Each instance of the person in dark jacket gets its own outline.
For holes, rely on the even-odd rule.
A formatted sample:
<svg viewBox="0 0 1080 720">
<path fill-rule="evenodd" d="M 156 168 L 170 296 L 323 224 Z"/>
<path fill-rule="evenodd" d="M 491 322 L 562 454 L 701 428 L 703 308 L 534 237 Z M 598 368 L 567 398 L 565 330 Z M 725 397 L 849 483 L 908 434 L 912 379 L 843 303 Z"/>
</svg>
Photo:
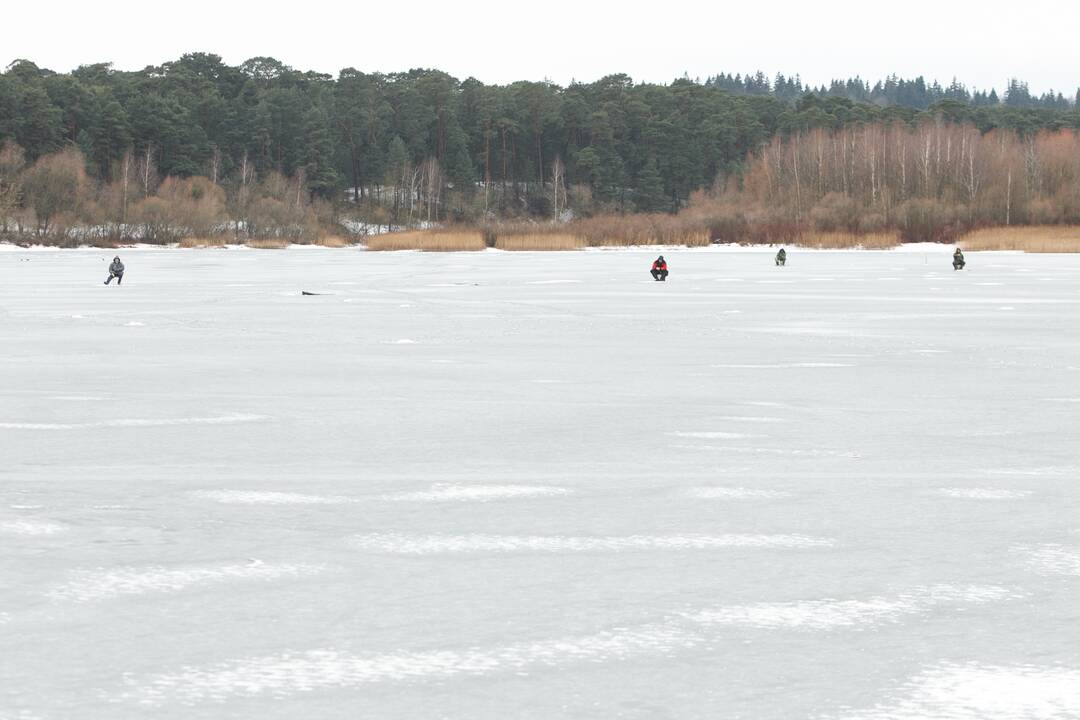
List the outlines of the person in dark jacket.
<svg viewBox="0 0 1080 720">
<path fill-rule="evenodd" d="M 776 266 L 785 266 L 786 262 L 786 250 L 782 247 L 777 254 L 775 260 Z"/>
<path fill-rule="evenodd" d="M 662 255 L 657 258 L 657 260 L 652 264 L 651 273 L 655 281 L 666 281 L 666 277 L 669 275 L 666 262 Z"/>
<path fill-rule="evenodd" d="M 109 267 L 109 276 L 104 284 L 108 285 L 114 277 L 117 279 L 119 286 L 121 284 L 125 268 L 119 257 L 117 255 L 113 260 Z"/>
<path fill-rule="evenodd" d="M 964 268 L 966 263 L 962 252 L 960 248 L 956 248 L 953 257 L 953 264 L 954 270 L 960 270 Z"/>
</svg>

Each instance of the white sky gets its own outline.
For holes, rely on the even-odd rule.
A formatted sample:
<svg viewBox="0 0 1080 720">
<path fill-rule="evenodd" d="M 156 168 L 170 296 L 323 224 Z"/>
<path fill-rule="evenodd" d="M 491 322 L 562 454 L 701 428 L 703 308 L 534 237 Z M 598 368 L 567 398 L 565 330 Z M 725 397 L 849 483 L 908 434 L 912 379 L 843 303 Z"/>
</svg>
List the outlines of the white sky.
<svg viewBox="0 0 1080 720">
<path fill-rule="evenodd" d="M 893 73 L 948 82 L 955 76 L 970 87 L 1002 89 L 1010 76 L 1028 80 L 1034 93 L 1052 88 L 1072 97 L 1080 83 L 1080 4 L 1063 0 L 1031 0 L 1006 6 L 996 0 L 909 0 L 905 3 L 864 0 L 789 0 L 729 3 L 674 0 L 637 6 L 630 2 L 485 0 L 337 1 L 310 4 L 192 0 L 181 2 L 40 0 L 8 3 L 0 15 L 0 64 L 22 57 L 59 72 L 93 62 L 112 61 L 118 69 L 136 69 L 174 59 L 190 51 L 213 52 L 232 65 L 257 55 L 270 55 L 296 68 L 335 74 L 344 67 L 387 72 L 419 67 L 436 67 L 462 79 L 473 76 L 490 83 L 548 78 L 563 85 L 572 79 L 588 81 L 621 71 L 640 81 L 667 82 L 686 73 L 692 77 L 761 70 L 771 77 L 779 71 L 818 85 L 836 77 L 861 76 L 872 81 Z"/>
</svg>

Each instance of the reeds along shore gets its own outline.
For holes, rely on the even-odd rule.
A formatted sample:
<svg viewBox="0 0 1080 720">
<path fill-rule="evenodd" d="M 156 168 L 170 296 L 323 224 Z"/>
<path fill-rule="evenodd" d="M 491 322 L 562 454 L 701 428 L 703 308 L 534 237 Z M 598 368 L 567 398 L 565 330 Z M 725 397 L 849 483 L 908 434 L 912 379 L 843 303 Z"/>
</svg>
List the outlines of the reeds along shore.
<svg viewBox="0 0 1080 720">
<path fill-rule="evenodd" d="M 479 251 L 491 248 L 507 251 L 570 251 L 593 247 L 642 247 L 647 246 L 702 247 L 710 244 L 707 234 L 699 231 L 681 235 L 672 232 L 661 234 L 617 232 L 607 235 L 602 231 L 617 227 L 625 221 L 587 220 L 586 230 L 578 225 L 516 225 L 505 228 L 459 228 L 404 231 L 371 236 L 361 242 L 330 235 L 315 239 L 311 244 L 330 248 L 363 247 L 371 251 L 395 251 L 458 252 Z M 1080 226 L 1016 226 L 979 229 L 963 235 L 956 243 L 961 249 L 973 251 L 1017 251 L 1037 253 L 1080 253 Z M 837 232 L 806 232 L 785 242 L 752 240 L 740 244 L 832 249 L 884 250 L 900 246 L 903 240 L 898 232 L 859 233 Z M 224 248 L 232 238 L 220 237 L 186 238 L 176 243 L 177 247 L 188 249 Z M 285 239 L 249 239 L 242 244 L 255 249 L 285 249 L 291 244 Z M 123 243 L 101 242 L 93 246 L 115 248 L 125 247 Z"/>
<path fill-rule="evenodd" d="M 635 217 L 624 218 L 600 218 L 562 225 L 515 225 L 468 229 L 413 231 L 374 236 L 365 243 L 370 250 L 476 251 L 491 248 L 512 251 L 563 251 L 594 247 L 670 246 L 697 247 L 710 245 L 708 232 L 687 226 L 682 234 L 669 228 L 664 232 L 649 232 L 635 227 Z M 978 229 L 962 236 L 955 243 L 967 251 L 1019 251 L 1043 253 L 1080 253 L 1080 226 L 1022 226 Z M 882 250 L 897 247 L 904 242 L 898 230 L 862 234 L 839 231 L 827 232 L 809 231 L 781 241 L 763 242 L 757 238 L 747 240 L 745 244 L 768 244 L 821 249 L 851 249 Z"/>
<path fill-rule="evenodd" d="M 479 231 L 458 230 L 440 231 L 408 231 L 368 237 L 365 244 L 368 250 L 383 251 L 406 250 L 416 250 L 442 252 L 457 251 L 477 251 L 485 249 L 484 238 Z"/>
<path fill-rule="evenodd" d="M 698 232 L 682 236 L 671 234 L 663 236 L 645 235 L 638 237 L 619 234 L 606 236 L 598 235 L 590 239 L 588 233 L 562 229 L 555 225 L 552 230 L 510 231 L 497 231 L 489 228 L 482 231 L 454 230 L 450 231 L 432 230 L 395 233 L 368 238 L 365 244 L 368 250 L 475 251 L 491 248 L 509 251 L 569 251 L 592 247 L 631 247 L 654 246 L 701 247 L 711 244 L 706 233 Z M 859 248 L 870 249 L 886 249 L 901 244 L 897 233 L 882 233 L 862 235 L 834 232 L 830 233 L 809 233 L 789 245 L 827 249 Z"/>
<path fill-rule="evenodd" d="M 1027 226 L 1025 227 L 1009 227 L 987 228 L 975 231 L 961 238 L 959 245 L 965 250 L 982 251 L 1020 251 L 1036 253 L 1073 253 L 1080 252 L 1080 226 Z"/>
</svg>

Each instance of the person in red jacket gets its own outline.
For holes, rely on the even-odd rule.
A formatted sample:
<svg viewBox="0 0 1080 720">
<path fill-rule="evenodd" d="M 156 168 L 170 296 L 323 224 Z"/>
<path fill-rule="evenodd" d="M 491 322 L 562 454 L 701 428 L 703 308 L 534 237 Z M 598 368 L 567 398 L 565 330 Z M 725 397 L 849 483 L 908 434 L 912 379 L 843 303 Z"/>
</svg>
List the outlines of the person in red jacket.
<svg viewBox="0 0 1080 720">
<path fill-rule="evenodd" d="M 661 254 L 654 262 L 652 265 L 651 273 L 655 281 L 665 281 L 669 273 L 668 272 L 666 261 Z"/>
</svg>

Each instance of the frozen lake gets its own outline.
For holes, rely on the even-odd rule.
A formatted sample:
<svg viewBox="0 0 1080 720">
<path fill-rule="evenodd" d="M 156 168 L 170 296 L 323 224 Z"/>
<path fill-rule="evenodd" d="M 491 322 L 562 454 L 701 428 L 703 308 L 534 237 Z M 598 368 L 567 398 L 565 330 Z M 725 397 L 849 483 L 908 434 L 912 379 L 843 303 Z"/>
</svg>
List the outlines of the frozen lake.
<svg viewBox="0 0 1080 720">
<path fill-rule="evenodd" d="M 427 254 L 308 250 L 122 250 L 128 272 L 122 287 L 102 285 L 113 251 L 0 252 L 0 719 L 117 718 L 446 718 L 450 719 L 655 718 L 866 720 L 1080 718 L 1080 256 L 969 254 L 969 271 L 953 273 L 947 252 L 799 252 L 780 270 L 767 252 L 670 251 L 670 282 L 652 282 L 647 252 Z"/>
</svg>

